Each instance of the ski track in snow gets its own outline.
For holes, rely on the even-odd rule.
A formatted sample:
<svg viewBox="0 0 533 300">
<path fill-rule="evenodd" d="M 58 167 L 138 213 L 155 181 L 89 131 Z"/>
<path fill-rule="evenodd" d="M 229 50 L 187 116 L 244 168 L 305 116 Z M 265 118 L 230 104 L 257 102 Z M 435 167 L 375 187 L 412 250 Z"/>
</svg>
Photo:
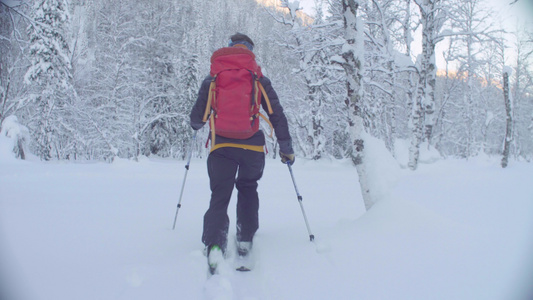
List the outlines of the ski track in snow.
<svg viewBox="0 0 533 300">
<path fill-rule="evenodd" d="M 238 264 L 243 261 L 237 258 L 235 246 L 229 244 L 228 248 L 226 260 L 217 268 L 217 274 L 213 275 L 208 273 L 206 282 L 204 288 L 204 299 L 215 299 L 219 300 L 234 299 L 245 299 L 250 300 L 269 299 L 264 297 L 265 293 L 261 284 L 263 281 L 261 277 L 260 249 L 254 249 L 254 252 L 246 264 L 254 270 L 245 272 L 235 270 L 242 265 Z M 204 264 L 206 258 L 204 256 Z"/>
<path fill-rule="evenodd" d="M 226 268 L 218 275 L 208 277 L 206 260 L 200 240 L 203 218 L 210 196 L 205 160 L 193 159 L 174 231 L 172 225 L 184 171 L 184 161 L 145 159 L 138 163 L 122 160 L 109 164 L 99 163 L 75 164 L 32 161 L 0 161 L 0 289 L 12 299 L 46 300 L 79 299 L 482 299 L 529 299 L 533 274 L 533 207 L 533 164 L 512 162 L 507 169 L 501 169 L 497 159 L 481 158 L 468 161 L 446 160 L 422 166 L 415 172 L 402 170 L 390 194 L 365 213 L 354 168 L 346 161 L 297 161 L 293 169 L 316 242 L 310 242 L 288 169 L 278 161 L 268 160 L 259 191 L 261 200 L 260 227 L 254 242 L 255 268 L 250 272 L 236 272 L 231 264 L 235 254 L 228 255 Z M 235 192 L 229 211 L 231 226 L 235 225 Z M 229 245 L 236 231 L 230 226 Z"/>
</svg>

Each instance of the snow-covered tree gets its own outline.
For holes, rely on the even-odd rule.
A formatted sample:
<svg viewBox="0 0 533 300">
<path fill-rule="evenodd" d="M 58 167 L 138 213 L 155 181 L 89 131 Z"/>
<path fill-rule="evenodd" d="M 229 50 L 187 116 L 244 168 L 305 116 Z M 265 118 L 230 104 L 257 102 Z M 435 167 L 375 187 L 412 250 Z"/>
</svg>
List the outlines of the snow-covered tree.
<svg viewBox="0 0 533 300">
<path fill-rule="evenodd" d="M 409 166 L 412 170 L 417 169 L 420 150 L 420 145 L 423 139 L 428 140 L 428 146 L 431 138 L 434 124 L 435 96 L 436 72 L 437 70 L 435 58 L 435 52 L 436 44 L 442 40 L 440 33 L 445 20 L 445 14 L 446 10 L 442 7 L 442 1 L 438 0 L 415 0 L 416 5 L 420 8 L 420 23 L 422 27 L 422 52 L 417 60 L 418 74 L 418 86 L 412 109 L 410 122 L 411 136 L 411 143 L 409 153 Z"/>
<path fill-rule="evenodd" d="M 364 153 L 365 143 L 364 137 L 366 136 L 364 125 L 362 112 L 363 90 L 363 81 L 364 49 L 363 28 L 357 14 L 359 6 L 358 1 L 352 0 L 342 0 L 344 32 L 344 42 L 341 55 L 338 59 L 346 74 L 346 86 L 347 92 L 345 102 L 349 111 L 349 119 L 347 120 L 349 129 L 351 145 L 351 157 L 357 171 L 365 206 L 367 210 L 373 206 L 375 199 L 373 199 L 368 180 Z"/>
<path fill-rule="evenodd" d="M 31 125 L 37 137 L 37 151 L 41 159 L 49 160 L 54 156 L 58 159 L 71 157 L 74 142 L 71 105 L 75 99 L 75 92 L 71 83 L 71 69 L 69 45 L 66 38 L 69 18 L 67 3 L 62 0 L 53 0 L 47 1 L 39 0 L 34 2 L 31 16 L 34 21 L 28 28 L 30 43 L 30 54 L 31 64 L 25 76 L 25 82 L 33 87 L 33 99 L 37 104 L 35 123 Z"/>
<path fill-rule="evenodd" d="M 506 130 L 504 138 L 504 142 L 501 165 L 504 169 L 508 164 L 510 147 L 513 134 L 512 131 L 513 124 L 512 109 L 512 102 L 510 92 L 510 87 L 509 78 L 512 72 L 512 69 L 506 66 L 503 71 L 503 93 L 505 106 L 506 116 Z"/>
<path fill-rule="evenodd" d="M 533 129 L 533 104 L 531 98 L 533 87 L 533 71 L 531 67 L 533 64 L 533 30 L 525 25 L 523 30 L 519 30 L 516 34 L 516 42 L 515 46 L 516 54 L 515 66 L 512 78 L 515 81 L 512 84 L 512 93 L 514 122 L 515 122 L 513 134 L 514 134 L 513 140 L 515 155 L 527 158 L 530 157 L 533 149 L 533 135 L 531 129 Z"/>
<path fill-rule="evenodd" d="M 175 101 L 176 112 L 179 114 L 173 119 L 175 130 L 175 143 L 176 155 L 179 155 L 183 160 L 187 156 L 187 152 L 192 138 L 192 131 L 189 124 L 189 114 L 196 100 L 200 82 L 204 78 L 201 78 L 198 68 L 199 64 L 198 57 L 199 56 L 184 49 L 181 61 L 180 72 L 178 80 L 179 82 L 179 91 Z"/>
<path fill-rule="evenodd" d="M 19 7 L 12 7 L 0 2 L 0 96 L 0 125 L 5 118 L 15 113 L 22 103 L 18 103 L 17 98 L 22 98 L 23 90 L 22 77 L 25 69 L 20 66 L 27 63 L 24 59 L 25 37 L 24 32 L 19 31 L 19 27 L 25 26 L 25 19 L 15 12 L 14 9 L 19 9 Z"/>
<path fill-rule="evenodd" d="M 481 127 L 484 121 L 483 118 L 478 118 L 478 111 L 482 110 L 483 103 L 479 100 L 480 96 L 483 92 L 483 86 L 478 84 L 482 67 L 491 59 L 484 56 L 484 52 L 487 48 L 489 44 L 497 40 L 496 31 L 491 23 L 491 12 L 483 8 L 483 0 L 463 0 L 455 3 L 450 11 L 450 15 L 451 25 L 456 35 L 454 38 L 456 45 L 455 57 L 459 65 L 458 73 L 464 79 L 463 90 L 463 96 L 464 106 L 463 115 L 465 119 L 464 125 L 464 129 L 467 134 L 462 142 L 465 144 L 466 156 L 474 155 L 481 150 L 481 138 L 478 132 L 477 128 Z M 497 66 L 498 70 L 501 70 L 502 66 Z"/>
<path fill-rule="evenodd" d="M 316 160 L 321 158 L 326 154 L 327 136 L 327 112 L 332 106 L 332 98 L 327 86 L 332 84 L 331 70 L 328 51 L 332 42 L 327 32 L 331 33 L 336 24 L 324 24 L 322 18 L 316 18 L 313 24 L 307 24 L 297 15 L 301 9 L 298 1 L 289 1 L 281 1 L 281 7 L 287 9 L 281 13 L 273 16 L 280 24 L 288 25 L 290 29 L 283 38 L 285 46 L 298 55 L 299 68 L 292 73 L 302 79 L 304 86 L 303 97 L 299 97 L 306 105 L 299 105 L 295 110 L 296 114 L 290 117 L 293 124 L 297 125 L 295 129 L 296 134 L 295 141 L 303 156 Z"/>
<path fill-rule="evenodd" d="M 0 136 L 4 137 L 4 136 L 11 140 L 12 146 L 12 150 L 16 158 L 19 158 L 23 160 L 26 159 L 26 153 L 27 143 L 29 140 L 29 132 L 28 128 L 20 124 L 17 117 L 12 115 L 4 119 L 0 127 Z"/>
<path fill-rule="evenodd" d="M 409 2 L 391 1 L 377 1 L 366 2 L 362 9 L 365 19 L 365 93 L 365 97 L 372 100 L 365 102 L 365 114 L 369 116 L 366 119 L 371 134 L 385 141 L 388 148 L 393 150 L 395 140 L 401 136 L 399 127 L 401 128 L 401 115 L 407 94 L 412 94 L 413 87 L 405 78 L 415 70 L 414 64 L 410 58 L 410 42 L 408 37 L 411 35 L 410 12 Z"/>
<path fill-rule="evenodd" d="M 504 108 L 501 104 L 501 72 L 503 65 L 499 57 L 505 40 L 485 20 L 482 0 L 433 1 L 417 0 L 315 1 L 324 5 L 329 11 L 323 15 L 319 9 L 314 21 L 300 13 L 298 1 L 282 1 L 284 11 L 262 7 L 254 1 L 240 0 L 142 1 L 106 0 L 64 1 L 31 1 L 36 5 L 21 5 L 19 1 L 0 2 L 0 120 L 14 114 L 30 131 L 30 148 L 45 159 L 100 159 L 110 161 L 116 156 L 134 159 L 141 155 L 184 157 L 191 135 L 187 117 L 200 81 L 208 72 L 212 51 L 227 45 L 228 37 L 236 32 L 246 33 L 254 40 L 256 57 L 265 75 L 271 79 L 286 111 L 298 155 L 313 159 L 325 157 L 352 157 L 356 163 L 364 161 L 361 149 L 367 145 L 359 137 L 359 129 L 384 141 L 389 150 L 393 150 L 397 138 L 411 138 L 413 166 L 418 164 L 416 151 L 427 138 L 442 154 L 468 158 L 482 150 L 489 154 L 500 154 L 506 124 Z M 513 103 L 513 135 L 509 156 L 533 158 L 530 54 L 529 45 L 526 38 L 522 43 L 507 44 L 520 54 L 513 64 L 514 74 L 509 78 Z M 448 42 L 445 54 L 447 66 L 443 76 L 437 76 L 434 60 L 436 45 L 443 37 Z M 422 34 L 421 55 L 413 56 L 416 34 Z M 275 139 L 267 138 L 270 156 L 276 156 Z M 204 141 L 197 139 L 194 150 L 202 156 Z"/>
</svg>

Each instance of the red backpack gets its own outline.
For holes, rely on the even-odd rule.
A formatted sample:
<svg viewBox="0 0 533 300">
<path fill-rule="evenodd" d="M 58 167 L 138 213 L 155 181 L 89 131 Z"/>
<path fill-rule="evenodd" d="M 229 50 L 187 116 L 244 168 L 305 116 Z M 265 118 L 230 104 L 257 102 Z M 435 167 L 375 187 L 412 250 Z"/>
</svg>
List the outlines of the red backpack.
<svg viewBox="0 0 533 300">
<path fill-rule="evenodd" d="M 227 47 L 215 51 L 211 58 L 211 69 L 210 74 L 213 78 L 210 85 L 207 104 L 203 119 L 205 123 L 211 113 L 210 124 L 212 134 L 211 139 L 214 146 L 215 134 L 228 138 L 239 139 L 247 139 L 254 135 L 259 129 L 259 117 L 263 118 L 272 126 L 266 117 L 259 112 L 262 95 L 267 105 L 269 114 L 273 113 L 266 93 L 259 80 L 262 76 L 261 69 L 256 63 L 254 53 L 250 50 L 238 47 Z"/>
</svg>

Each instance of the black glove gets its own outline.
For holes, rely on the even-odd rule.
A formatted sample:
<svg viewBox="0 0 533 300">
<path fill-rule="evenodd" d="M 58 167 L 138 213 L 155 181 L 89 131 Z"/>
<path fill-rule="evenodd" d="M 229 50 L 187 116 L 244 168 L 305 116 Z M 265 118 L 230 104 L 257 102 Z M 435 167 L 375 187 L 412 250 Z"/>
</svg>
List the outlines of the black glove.
<svg viewBox="0 0 533 300">
<path fill-rule="evenodd" d="M 293 154 L 285 154 L 280 151 L 279 153 L 281 158 L 282 163 L 291 165 L 294 164 L 295 159 L 295 155 Z"/>
</svg>

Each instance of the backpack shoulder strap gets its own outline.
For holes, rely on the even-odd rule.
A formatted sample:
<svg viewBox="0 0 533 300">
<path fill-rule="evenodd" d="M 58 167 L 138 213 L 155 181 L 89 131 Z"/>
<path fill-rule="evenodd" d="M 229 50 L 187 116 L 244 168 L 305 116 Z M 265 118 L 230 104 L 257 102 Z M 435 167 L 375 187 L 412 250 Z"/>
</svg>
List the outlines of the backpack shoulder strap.
<svg viewBox="0 0 533 300">
<path fill-rule="evenodd" d="M 262 84 L 258 81 L 257 82 L 259 87 L 267 105 L 268 111 L 268 115 L 273 114 L 273 112 L 269 99 L 265 90 Z"/>
<path fill-rule="evenodd" d="M 216 93 L 214 92 L 216 89 L 216 82 L 215 82 L 217 75 L 215 75 L 212 80 L 209 87 L 208 99 L 207 102 L 206 107 L 203 118 L 203 122 L 207 122 L 207 118 L 208 118 L 211 111 L 211 107 L 215 97 L 216 97 Z"/>
<path fill-rule="evenodd" d="M 218 74 L 216 75 L 215 75 L 211 81 L 209 88 L 208 98 L 203 118 L 203 122 L 207 122 L 208 118 L 210 119 L 210 125 L 212 129 L 211 142 L 213 146 L 214 144 L 215 139 L 214 120 L 214 115 L 211 115 L 212 104 L 215 102 L 216 94 L 215 92 L 216 88 L 216 78 Z M 206 144 L 206 149 L 207 147 L 207 142 Z"/>
<path fill-rule="evenodd" d="M 259 116 L 263 118 L 265 122 L 267 122 L 269 124 L 270 128 L 270 132 L 269 137 L 272 138 L 273 136 L 273 126 L 272 124 L 267 117 L 266 117 L 261 113 L 259 113 Z"/>
<path fill-rule="evenodd" d="M 264 99 L 267 106 L 268 112 L 269 115 L 273 114 L 273 112 L 269 99 L 265 90 L 263 86 L 258 79 L 256 79 L 256 83 L 261 91 L 262 94 Z M 264 116 L 263 114 L 259 113 L 258 113 L 260 117 L 262 117 L 269 125 L 271 130 L 270 131 L 269 137 L 273 138 L 273 126 L 269 119 Z"/>
</svg>

